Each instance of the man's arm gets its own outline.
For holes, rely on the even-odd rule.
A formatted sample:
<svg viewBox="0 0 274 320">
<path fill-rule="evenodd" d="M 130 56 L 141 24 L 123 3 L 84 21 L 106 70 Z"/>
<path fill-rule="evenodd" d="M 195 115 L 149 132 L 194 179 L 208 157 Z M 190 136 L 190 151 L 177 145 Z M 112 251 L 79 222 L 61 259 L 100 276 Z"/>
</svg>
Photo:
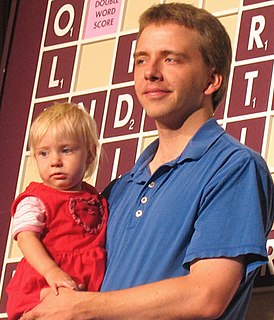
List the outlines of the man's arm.
<svg viewBox="0 0 274 320">
<path fill-rule="evenodd" d="M 83 292 L 79 292 L 63 289 L 57 297 L 49 293 L 43 300 L 41 304 L 35 308 L 30 312 L 23 316 L 22 320 L 38 319 L 43 320 L 100 319 L 143 319 L 214 319 L 220 316 L 224 311 L 233 297 L 244 275 L 244 257 L 239 257 L 234 259 L 220 258 L 199 260 L 192 264 L 189 275 L 165 280 L 133 288 L 115 291 L 99 293 Z"/>
</svg>

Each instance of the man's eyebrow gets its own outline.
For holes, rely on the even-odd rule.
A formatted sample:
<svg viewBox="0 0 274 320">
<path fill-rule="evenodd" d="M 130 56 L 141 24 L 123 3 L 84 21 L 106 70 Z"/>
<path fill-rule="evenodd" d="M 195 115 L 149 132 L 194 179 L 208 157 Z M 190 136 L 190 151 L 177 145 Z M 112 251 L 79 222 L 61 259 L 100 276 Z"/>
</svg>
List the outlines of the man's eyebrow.
<svg viewBox="0 0 274 320">
<path fill-rule="evenodd" d="M 171 55 L 169 54 L 174 55 L 180 57 L 187 57 L 187 56 L 184 52 L 180 51 L 172 50 L 163 50 L 162 52 L 161 50 L 161 55 L 164 56 Z"/>
<path fill-rule="evenodd" d="M 186 58 L 187 56 L 184 52 L 180 51 L 170 50 L 162 50 L 160 53 L 161 56 L 167 56 L 171 54 L 172 55 L 174 55 L 179 57 Z M 134 58 L 135 59 L 141 56 L 147 56 L 149 55 L 148 52 L 144 51 L 139 51 L 135 52 L 133 56 Z"/>
<path fill-rule="evenodd" d="M 134 53 L 133 56 L 134 59 L 141 56 L 146 56 L 149 54 L 147 52 L 143 51 L 138 51 Z"/>
</svg>

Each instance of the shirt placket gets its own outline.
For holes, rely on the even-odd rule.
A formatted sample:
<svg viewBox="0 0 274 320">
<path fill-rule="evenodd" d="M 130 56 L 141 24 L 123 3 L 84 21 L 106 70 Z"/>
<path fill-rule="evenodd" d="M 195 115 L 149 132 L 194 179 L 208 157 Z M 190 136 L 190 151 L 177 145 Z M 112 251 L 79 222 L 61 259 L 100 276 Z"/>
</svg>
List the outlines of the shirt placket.
<svg viewBox="0 0 274 320">
<path fill-rule="evenodd" d="M 130 227 L 134 227 L 136 224 L 140 223 L 142 219 L 144 219 L 146 214 L 147 210 L 146 210 L 153 195 L 155 191 L 156 183 L 155 181 L 150 181 L 149 183 L 145 185 L 137 201 L 136 209 L 133 213 L 131 221 Z"/>
</svg>

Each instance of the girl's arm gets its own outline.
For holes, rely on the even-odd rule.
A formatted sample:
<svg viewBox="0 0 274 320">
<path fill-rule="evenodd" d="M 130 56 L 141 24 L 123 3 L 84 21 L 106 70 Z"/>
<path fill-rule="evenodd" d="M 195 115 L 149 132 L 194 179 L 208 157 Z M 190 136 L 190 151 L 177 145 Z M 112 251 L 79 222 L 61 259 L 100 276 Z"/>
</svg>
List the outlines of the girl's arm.
<svg viewBox="0 0 274 320">
<path fill-rule="evenodd" d="M 78 290 L 78 286 L 69 275 L 62 270 L 49 255 L 46 250 L 42 242 L 40 241 L 38 233 L 31 231 L 21 231 L 17 236 L 18 245 L 22 252 L 25 258 L 32 267 L 40 274 L 44 277 L 50 287 L 53 291 L 55 295 L 58 295 L 58 287 L 64 287 L 76 290 Z"/>
</svg>

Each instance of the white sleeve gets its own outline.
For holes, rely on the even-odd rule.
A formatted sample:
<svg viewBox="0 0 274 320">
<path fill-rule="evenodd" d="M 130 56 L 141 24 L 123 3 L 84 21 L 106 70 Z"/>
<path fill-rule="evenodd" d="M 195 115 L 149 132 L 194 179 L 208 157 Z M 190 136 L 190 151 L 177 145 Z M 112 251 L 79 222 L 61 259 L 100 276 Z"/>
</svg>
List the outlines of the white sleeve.
<svg viewBox="0 0 274 320">
<path fill-rule="evenodd" d="M 38 198 L 33 196 L 28 196 L 30 197 L 26 197 L 18 203 L 15 213 L 12 220 L 12 234 L 15 240 L 18 234 L 23 231 L 31 231 L 36 232 L 41 234 L 43 230 L 45 225 L 46 213 L 46 209 L 42 201 Z"/>
</svg>

